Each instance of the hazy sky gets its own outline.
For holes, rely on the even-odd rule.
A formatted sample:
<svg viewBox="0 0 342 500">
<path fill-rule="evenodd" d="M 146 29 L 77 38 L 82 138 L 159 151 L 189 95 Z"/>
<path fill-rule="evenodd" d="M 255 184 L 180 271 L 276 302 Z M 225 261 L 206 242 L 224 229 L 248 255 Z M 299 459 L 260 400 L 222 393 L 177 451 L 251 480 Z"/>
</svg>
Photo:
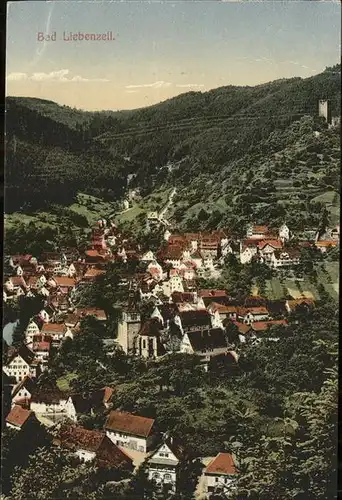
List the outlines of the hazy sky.
<svg viewBox="0 0 342 500">
<path fill-rule="evenodd" d="M 261 2 L 188 1 L 182 2 L 170 0 L 162 2 L 112 2 L 30 1 L 8 3 L 7 58 L 7 95 L 39 97 L 89 110 L 104 109 L 127 109 L 146 106 L 190 90 L 206 90 L 226 85 L 253 85 L 280 78 L 296 76 L 306 77 L 314 75 L 340 60 L 340 2 L 287 1 Z M 112 30 L 115 41 L 63 41 L 63 32 L 70 33 L 105 33 Z M 49 34 L 56 32 L 56 41 L 37 41 L 38 32 Z"/>
</svg>

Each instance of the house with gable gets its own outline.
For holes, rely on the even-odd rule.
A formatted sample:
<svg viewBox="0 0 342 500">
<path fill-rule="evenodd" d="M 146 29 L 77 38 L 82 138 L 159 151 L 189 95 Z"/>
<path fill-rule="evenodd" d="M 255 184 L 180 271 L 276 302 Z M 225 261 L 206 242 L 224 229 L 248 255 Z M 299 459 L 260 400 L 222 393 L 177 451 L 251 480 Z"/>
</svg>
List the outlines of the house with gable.
<svg viewBox="0 0 342 500">
<path fill-rule="evenodd" d="M 188 458 L 188 454 L 183 444 L 179 441 L 170 436 L 166 436 L 153 452 L 147 462 L 146 469 L 149 481 L 153 481 L 157 488 L 166 493 L 171 491 L 175 493 L 177 490 L 180 470 Z"/>
<path fill-rule="evenodd" d="M 258 242 L 258 250 L 262 261 L 268 264 L 271 260 L 272 255 L 275 251 L 280 250 L 282 249 L 283 245 L 281 240 L 262 240 Z"/>
<path fill-rule="evenodd" d="M 150 450 L 154 443 L 156 437 L 154 429 L 154 419 L 144 417 L 125 412 L 115 411 L 111 411 L 105 423 L 104 428 L 106 434 L 115 445 L 127 448 L 145 453 Z"/>
<path fill-rule="evenodd" d="M 36 384 L 33 379 L 29 376 L 25 376 L 13 389 L 11 394 L 12 400 L 12 405 L 20 405 L 29 408 L 31 399 L 36 389 Z"/>
<path fill-rule="evenodd" d="M 40 332 L 37 322 L 32 319 L 31 319 L 24 333 L 25 337 L 25 342 L 28 346 L 32 345 L 34 336 L 39 334 Z"/>
<path fill-rule="evenodd" d="M 150 250 L 149 250 L 143 254 L 140 258 L 140 261 L 143 262 L 150 262 L 148 263 L 155 261 L 155 257 L 153 252 Z"/>
<path fill-rule="evenodd" d="M 238 471 L 235 465 L 234 460 L 232 455 L 228 453 L 219 453 L 208 465 L 203 472 L 204 484 L 204 490 L 207 494 L 207 498 L 214 494 L 222 495 L 228 497 L 233 488 L 238 475 Z"/>
<path fill-rule="evenodd" d="M 277 250 L 272 253 L 269 260 L 265 262 L 270 267 L 274 269 L 281 268 L 286 268 L 295 266 L 300 263 L 300 250 L 296 248 L 284 248 L 281 250 Z"/>
<path fill-rule="evenodd" d="M 52 339 L 52 343 L 57 346 L 62 342 L 64 338 L 68 336 L 72 338 L 72 333 L 69 327 L 68 327 L 63 323 L 44 323 L 41 329 L 41 334 L 51 336 Z"/>
<path fill-rule="evenodd" d="M 113 392 L 111 394 L 108 387 L 103 387 L 92 392 L 88 394 L 70 394 L 65 404 L 65 409 L 67 417 L 74 422 L 78 422 L 79 415 L 84 414 L 93 414 L 97 410 L 107 408 L 110 402 Z"/>
<path fill-rule="evenodd" d="M 172 276 L 167 280 L 163 281 L 161 285 L 163 293 L 166 297 L 170 297 L 174 292 L 184 292 L 183 279 L 182 281 L 181 275 L 180 277 L 178 273 Z"/>
<path fill-rule="evenodd" d="M 173 323 L 177 326 L 182 334 L 191 331 L 198 331 L 205 330 L 211 327 L 211 318 L 210 313 L 206 310 L 199 310 L 191 308 L 190 310 L 183 310 L 175 315 L 173 319 Z"/>
<path fill-rule="evenodd" d="M 211 358 L 216 355 L 226 353 L 229 349 L 229 343 L 224 331 L 220 328 L 212 328 L 207 330 L 197 331 L 190 331 L 184 334 L 181 344 L 180 352 L 190 354 L 194 354 L 200 357 L 205 366 L 206 367 Z"/>
<path fill-rule="evenodd" d="M 279 235 L 279 239 L 284 243 L 290 239 L 290 231 L 288 227 L 288 226 L 284 223 L 280 226 L 278 234 Z"/>
<path fill-rule="evenodd" d="M 14 348 L 8 351 L 8 356 L 6 362 L 3 367 L 4 372 L 9 376 L 14 378 L 18 384 L 22 380 L 27 376 L 31 376 L 32 378 L 36 378 L 40 375 L 41 371 L 41 362 L 37 358 L 33 352 L 26 345 L 22 344 L 19 348 Z"/>
<path fill-rule="evenodd" d="M 257 321 L 264 321 L 269 319 L 269 313 L 268 309 L 264 306 L 254 306 L 250 307 L 237 307 L 237 320 L 242 322 L 246 324 L 250 324 Z"/>
<path fill-rule="evenodd" d="M 19 405 L 15 405 L 7 416 L 6 419 L 6 426 L 13 429 L 17 431 L 21 431 L 25 428 L 26 429 L 31 427 L 40 426 L 33 411 L 26 409 Z"/>
<path fill-rule="evenodd" d="M 250 263 L 254 257 L 258 256 L 258 239 L 256 238 L 249 238 L 251 239 L 247 239 L 240 242 L 240 260 L 241 264 L 243 264 Z"/>
<path fill-rule="evenodd" d="M 66 404 L 69 396 L 66 392 L 60 391 L 57 387 L 47 390 L 41 389 L 37 389 L 32 393 L 30 401 L 30 407 L 37 415 L 56 414 L 61 414 L 66 413 Z"/>
<path fill-rule="evenodd" d="M 41 368 L 42 370 L 46 369 L 46 366 L 49 360 L 51 348 L 52 339 L 51 337 L 39 335 L 34 337 L 31 349 L 34 353 L 36 357 L 41 363 Z"/>
</svg>

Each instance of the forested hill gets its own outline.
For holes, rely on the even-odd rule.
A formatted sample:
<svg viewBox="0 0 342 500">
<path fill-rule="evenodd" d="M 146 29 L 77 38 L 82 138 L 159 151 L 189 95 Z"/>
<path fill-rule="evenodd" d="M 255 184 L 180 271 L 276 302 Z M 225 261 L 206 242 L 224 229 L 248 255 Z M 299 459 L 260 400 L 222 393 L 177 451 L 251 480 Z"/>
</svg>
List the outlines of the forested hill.
<svg viewBox="0 0 342 500">
<path fill-rule="evenodd" d="M 231 186 L 230 178 L 236 162 L 246 161 L 246 169 L 251 170 L 255 155 L 259 155 L 256 163 L 260 164 L 260 155 L 267 156 L 276 149 L 274 142 L 268 142 L 269 135 L 286 133 L 292 123 L 302 120 L 306 114 L 316 118 L 318 99 L 330 99 L 333 115 L 340 115 L 340 66 L 336 65 L 320 74 L 306 79 L 296 78 L 280 80 L 253 87 L 238 87 L 228 86 L 205 92 L 189 92 L 153 106 L 127 112 L 114 112 L 92 113 L 79 111 L 44 100 L 25 98 L 7 98 L 7 154 L 6 183 L 8 187 L 6 211 L 16 210 L 23 205 L 38 208 L 51 202 L 68 203 L 77 191 L 82 190 L 91 194 L 112 198 L 125 192 L 127 174 L 136 173 L 134 183 L 146 194 L 163 185 L 194 184 L 199 181 L 211 184 L 223 175 L 227 186 Z"/>
</svg>

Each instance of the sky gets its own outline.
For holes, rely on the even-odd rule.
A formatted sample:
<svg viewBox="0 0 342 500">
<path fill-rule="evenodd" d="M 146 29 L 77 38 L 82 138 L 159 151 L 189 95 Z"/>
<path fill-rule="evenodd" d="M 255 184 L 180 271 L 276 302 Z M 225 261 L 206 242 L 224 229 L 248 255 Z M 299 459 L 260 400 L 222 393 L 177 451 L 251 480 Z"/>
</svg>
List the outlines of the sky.
<svg viewBox="0 0 342 500">
<path fill-rule="evenodd" d="M 7 10 L 6 95 L 37 97 L 85 110 L 130 109 L 151 105 L 188 91 L 205 91 L 225 85 L 256 85 L 277 79 L 298 76 L 305 78 L 317 74 L 340 61 L 340 1 L 266 1 L 262 2 L 214 1 L 178 1 L 168 0 L 163 2 L 133 1 L 118 2 L 104 1 L 89 2 L 83 1 L 38 1 L 8 2 Z M 71 33 L 105 34 L 112 31 L 113 40 L 68 40 Z M 47 35 L 53 35 L 51 40 L 37 40 Z"/>
</svg>

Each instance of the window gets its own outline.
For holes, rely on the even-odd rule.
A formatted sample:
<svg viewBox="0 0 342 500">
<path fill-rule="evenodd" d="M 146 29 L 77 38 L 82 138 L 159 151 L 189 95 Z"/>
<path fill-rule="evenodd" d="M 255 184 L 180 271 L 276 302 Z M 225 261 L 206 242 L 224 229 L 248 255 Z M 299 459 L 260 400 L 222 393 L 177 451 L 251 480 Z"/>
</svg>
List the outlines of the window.
<svg viewBox="0 0 342 500">
<path fill-rule="evenodd" d="M 164 479 L 167 480 L 171 480 L 172 478 L 171 474 L 166 473 L 165 475 L 164 473 Z"/>
<path fill-rule="evenodd" d="M 144 350 L 146 347 L 146 341 L 144 338 L 142 341 L 142 346 Z"/>
</svg>

